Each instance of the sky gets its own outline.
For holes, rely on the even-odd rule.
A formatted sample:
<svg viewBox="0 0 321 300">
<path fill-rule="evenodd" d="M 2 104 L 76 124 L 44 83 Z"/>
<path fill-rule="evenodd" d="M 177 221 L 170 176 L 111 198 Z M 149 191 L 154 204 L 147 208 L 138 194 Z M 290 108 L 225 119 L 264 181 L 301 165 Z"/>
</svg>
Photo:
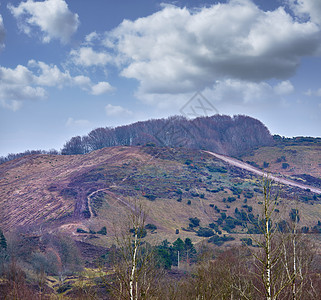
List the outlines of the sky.
<svg viewBox="0 0 321 300">
<path fill-rule="evenodd" d="M 228 115 L 245 114 L 261 120 L 269 129 L 271 133 L 289 137 L 296 136 L 321 136 L 321 0 L 246 0 L 214 1 L 191 0 L 187 1 L 123 0 L 83 0 L 54 0 L 36 1 L 0 0 L 0 156 L 36 149 L 61 149 L 66 141 L 74 136 L 87 134 L 96 127 L 112 127 L 155 118 L 183 115 L 189 118 L 217 113 Z M 192 109 L 205 105 L 210 109 L 198 110 Z"/>
</svg>

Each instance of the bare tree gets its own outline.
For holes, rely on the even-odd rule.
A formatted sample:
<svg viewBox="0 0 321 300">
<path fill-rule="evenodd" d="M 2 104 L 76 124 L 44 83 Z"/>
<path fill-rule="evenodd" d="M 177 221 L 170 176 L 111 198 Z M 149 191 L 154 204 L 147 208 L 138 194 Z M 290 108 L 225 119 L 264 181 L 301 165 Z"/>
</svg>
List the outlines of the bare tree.
<svg viewBox="0 0 321 300">
<path fill-rule="evenodd" d="M 266 175 L 263 179 L 263 205 L 261 217 L 256 225 L 260 231 L 259 237 L 252 236 L 251 238 L 255 241 L 258 247 L 258 251 L 251 249 L 251 253 L 255 260 L 256 274 L 260 278 L 254 286 L 258 293 L 262 293 L 262 289 L 264 295 L 267 300 L 273 300 L 281 298 L 288 299 L 299 299 L 306 281 L 306 274 L 312 258 L 312 253 L 306 247 L 307 243 L 300 236 L 297 226 L 299 219 L 298 210 L 292 210 L 293 214 L 289 225 L 280 230 L 275 213 L 275 209 L 278 199 L 278 190 L 273 194 L 273 183 Z"/>
<path fill-rule="evenodd" d="M 116 299 L 129 299 L 133 300 L 146 299 L 156 299 L 156 296 L 162 274 L 162 270 L 156 268 L 156 262 L 153 248 L 143 240 L 146 234 L 145 224 L 146 218 L 146 214 L 142 205 L 138 205 L 135 203 L 132 211 L 128 214 L 127 219 L 123 224 L 119 224 L 121 228 L 115 228 L 115 236 L 116 248 L 113 256 L 113 275 L 114 279 L 112 284 L 107 283 Z"/>
</svg>

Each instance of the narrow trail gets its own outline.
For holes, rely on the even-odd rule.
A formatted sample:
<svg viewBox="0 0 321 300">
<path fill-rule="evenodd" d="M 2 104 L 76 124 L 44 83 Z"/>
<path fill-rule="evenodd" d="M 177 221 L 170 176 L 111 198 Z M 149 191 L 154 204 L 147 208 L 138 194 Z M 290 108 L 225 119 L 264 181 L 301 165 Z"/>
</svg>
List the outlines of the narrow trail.
<svg viewBox="0 0 321 300">
<path fill-rule="evenodd" d="M 308 189 L 315 193 L 320 194 L 321 194 L 321 189 L 307 185 L 303 184 L 287 179 L 276 176 L 263 171 L 256 168 L 249 164 L 243 162 L 234 158 L 208 151 L 203 151 L 232 165 L 237 167 L 251 172 L 261 176 L 265 176 L 268 175 L 268 177 L 272 180 L 283 184 L 292 186 L 297 187 L 303 189 Z"/>
<path fill-rule="evenodd" d="M 112 192 L 108 189 L 110 189 L 110 186 L 109 188 L 105 188 L 97 190 L 93 192 L 87 196 L 88 206 L 89 211 L 90 215 L 90 219 L 91 218 L 95 215 L 94 214 L 91 207 L 91 197 L 95 194 L 99 192 L 103 191 L 108 194 L 114 197 L 117 201 L 121 203 L 125 206 L 129 208 L 133 211 L 135 211 L 136 210 L 134 205 L 131 204 L 117 196 Z"/>
</svg>

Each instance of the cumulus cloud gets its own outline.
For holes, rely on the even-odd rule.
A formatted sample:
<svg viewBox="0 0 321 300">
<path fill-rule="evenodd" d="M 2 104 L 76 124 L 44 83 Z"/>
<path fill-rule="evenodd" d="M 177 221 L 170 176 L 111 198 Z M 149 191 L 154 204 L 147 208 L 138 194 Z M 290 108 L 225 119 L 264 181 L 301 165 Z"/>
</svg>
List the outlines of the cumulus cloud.
<svg viewBox="0 0 321 300">
<path fill-rule="evenodd" d="M 43 99 L 47 97 L 46 87 L 56 87 L 61 89 L 65 87 L 77 87 L 82 89 L 93 95 L 99 95 L 111 91 L 113 88 L 109 83 L 105 82 L 93 83 L 90 78 L 82 75 L 73 76 L 67 71 L 62 71 L 55 65 L 49 65 L 40 61 L 30 60 L 28 63 L 28 67 L 20 65 L 13 69 L 11 68 L 0 67 L 0 102 L 1 106 L 15 111 L 20 108 L 24 100 L 34 100 Z"/>
<path fill-rule="evenodd" d="M 77 86 L 86 91 L 94 95 L 100 95 L 112 91 L 113 87 L 107 82 L 101 82 L 94 84 L 89 77 L 81 75 L 72 77 L 68 71 L 62 71 L 55 65 L 49 65 L 43 62 L 37 62 L 32 60 L 27 64 L 30 66 L 38 69 L 39 75 L 34 77 L 34 82 L 39 85 L 46 86 L 54 86 L 58 88 Z"/>
<path fill-rule="evenodd" d="M 91 94 L 96 95 L 101 95 L 103 94 L 111 91 L 115 89 L 107 82 L 100 82 L 97 84 L 92 86 L 91 89 Z"/>
<path fill-rule="evenodd" d="M 283 81 L 277 84 L 274 88 L 275 93 L 279 95 L 287 95 L 293 92 L 294 91 L 294 87 L 290 81 L 288 79 L 287 81 Z"/>
<path fill-rule="evenodd" d="M 4 27 L 2 15 L 0 13 L 0 51 L 3 47 L 4 49 L 5 30 L 5 28 Z"/>
<path fill-rule="evenodd" d="M 116 28 L 107 34 L 105 45 L 113 48 L 121 65 L 121 75 L 138 80 L 140 85 L 139 92 L 152 94 L 173 93 L 179 94 L 203 89 L 214 84 L 218 80 L 224 80 L 228 78 L 241 81 L 258 82 L 273 78 L 285 80 L 294 74 L 300 62 L 302 56 L 315 55 L 320 48 L 321 42 L 320 28 L 316 23 L 309 20 L 305 22 L 298 21 L 281 7 L 273 11 L 264 11 L 248 0 L 232 0 L 227 3 L 214 5 L 196 10 L 191 10 L 166 4 L 162 10 L 151 15 L 134 21 L 125 20 Z"/>
<path fill-rule="evenodd" d="M 224 80 L 218 81 L 212 88 L 207 90 L 212 96 L 215 101 L 223 101 L 243 103 L 250 103 L 267 100 L 274 94 L 272 86 L 265 82 L 261 82 L 259 83 L 243 81 L 232 79 L 228 79 Z"/>
<path fill-rule="evenodd" d="M 43 34 L 42 40 L 44 43 L 48 43 L 53 39 L 58 39 L 63 43 L 67 43 L 73 34 L 77 31 L 79 24 L 79 19 L 78 15 L 71 12 L 68 7 L 67 3 L 63 0 L 46 0 L 41 2 L 37 2 L 33 0 L 27 0 L 26 2 L 22 2 L 16 7 L 10 4 L 7 6 L 11 12 L 19 21 L 20 27 L 23 32 L 29 35 L 31 32 L 33 27 L 38 27 Z"/>
<path fill-rule="evenodd" d="M 34 86 L 34 76 L 31 71 L 22 65 L 18 65 L 15 69 L 6 68 L 0 66 L 0 103 L 2 107 L 10 109 L 14 111 L 18 110 L 22 105 L 22 101 L 26 99 L 30 100 L 43 99 L 46 97 L 46 92 L 44 88 L 38 86 Z"/>
<path fill-rule="evenodd" d="M 105 109 L 107 116 L 113 116 L 111 117 L 126 115 L 131 115 L 132 113 L 131 111 L 126 109 L 121 106 L 116 106 L 109 104 L 105 106 Z"/>
<path fill-rule="evenodd" d="M 88 67 L 93 66 L 99 66 L 99 65 L 103 66 L 107 64 L 107 63 L 111 61 L 111 56 L 108 54 L 104 52 L 98 52 L 94 51 L 91 47 L 80 47 L 82 48 L 76 50 L 72 50 L 70 53 L 72 61 L 77 65 Z"/>
<path fill-rule="evenodd" d="M 273 101 L 282 101 L 284 97 L 290 93 L 294 88 L 291 82 L 281 82 L 275 85 L 272 85 L 266 82 L 252 82 L 233 79 L 222 79 L 224 80 L 219 80 L 213 85 L 204 89 L 201 93 L 211 104 L 212 108 L 209 112 L 209 114 L 216 114 L 218 109 L 220 112 L 223 105 L 241 106 L 249 108 L 255 105 L 268 105 Z M 190 101 L 195 92 L 175 94 L 160 94 L 142 93 L 138 92 L 135 96 L 140 99 L 145 103 L 149 105 L 154 106 L 163 111 L 168 111 L 171 115 L 181 113 L 181 109 L 187 105 L 191 105 Z"/>
</svg>

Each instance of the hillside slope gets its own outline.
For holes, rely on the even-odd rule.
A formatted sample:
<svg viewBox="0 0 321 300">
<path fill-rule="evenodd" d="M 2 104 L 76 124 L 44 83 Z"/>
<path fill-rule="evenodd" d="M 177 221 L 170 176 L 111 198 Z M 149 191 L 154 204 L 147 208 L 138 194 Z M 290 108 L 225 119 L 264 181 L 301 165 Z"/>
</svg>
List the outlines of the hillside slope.
<svg viewBox="0 0 321 300">
<path fill-rule="evenodd" d="M 244 214 L 254 217 L 261 212 L 261 176 L 234 166 L 203 151 L 178 148 L 134 147 L 113 147 L 94 151 L 85 155 L 60 156 L 52 155 L 32 155 L 2 164 L 0 168 L 0 227 L 6 231 L 21 227 L 35 226 L 50 230 L 62 230 L 79 240 L 86 240 L 98 245 L 111 244 L 115 223 L 123 222 L 130 211 L 134 209 L 136 202 L 142 203 L 148 212 L 148 222 L 156 226 L 158 230 L 148 233 L 148 239 L 152 242 L 159 242 L 166 238 L 172 241 L 177 238 L 177 229 L 180 237 L 189 237 L 196 242 L 205 239 L 197 233 L 200 228 L 209 228 L 210 224 L 225 234 L 241 234 L 247 232 L 243 224 L 247 219 Z M 282 186 L 279 204 L 280 219 L 289 217 L 289 209 L 298 206 L 294 199 L 299 198 L 300 218 L 300 226 L 315 226 L 321 218 L 321 196 L 297 187 Z M 199 228 L 191 229 L 189 219 L 196 217 L 200 220 Z M 103 226 L 107 226 L 107 237 L 93 234 Z M 87 233 L 76 232 L 80 228 Z"/>
<path fill-rule="evenodd" d="M 252 152 L 251 155 L 245 155 L 241 157 L 243 161 L 251 164 L 254 166 L 259 167 L 264 171 L 282 175 L 298 182 L 316 187 L 321 189 L 321 141 L 302 144 L 285 145 L 270 147 L 262 147 Z"/>
</svg>

